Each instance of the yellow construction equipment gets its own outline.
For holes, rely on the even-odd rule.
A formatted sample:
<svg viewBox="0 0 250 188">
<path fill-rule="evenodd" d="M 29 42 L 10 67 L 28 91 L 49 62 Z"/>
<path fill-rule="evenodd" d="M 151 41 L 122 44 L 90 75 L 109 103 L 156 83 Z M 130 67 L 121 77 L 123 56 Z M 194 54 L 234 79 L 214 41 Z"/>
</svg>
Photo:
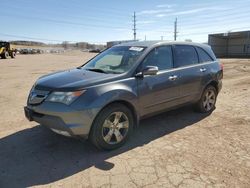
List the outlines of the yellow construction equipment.
<svg viewBox="0 0 250 188">
<path fill-rule="evenodd" d="M 16 54 L 16 52 L 17 50 L 13 48 L 12 49 L 9 42 L 1 42 L 0 40 L 0 57 L 4 59 L 8 58 L 10 56 L 11 58 L 15 58 Z"/>
</svg>

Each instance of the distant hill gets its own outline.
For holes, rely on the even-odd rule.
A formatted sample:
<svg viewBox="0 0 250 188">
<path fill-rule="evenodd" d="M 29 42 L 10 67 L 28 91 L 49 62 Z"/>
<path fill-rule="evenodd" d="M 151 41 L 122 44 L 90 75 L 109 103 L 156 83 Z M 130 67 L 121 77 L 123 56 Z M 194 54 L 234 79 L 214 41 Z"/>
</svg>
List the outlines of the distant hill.
<svg viewBox="0 0 250 188">
<path fill-rule="evenodd" d="M 38 46 L 45 47 L 51 47 L 69 49 L 98 49 L 102 50 L 107 46 L 103 45 L 91 44 L 86 42 L 70 43 L 66 41 L 61 43 L 62 44 L 48 44 L 40 42 L 32 41 L 26 41 L 19 40 L 15 41 L 10 41 L 10 43 L 14 45 L 31 46 L 40 47 Z"/>
<path fill-rule="evenodd" d="M 33 41 L 10 41 L 11 44 L 18 45 L 33 46 L 47 46 L 45 43 Z"/>
</svg>

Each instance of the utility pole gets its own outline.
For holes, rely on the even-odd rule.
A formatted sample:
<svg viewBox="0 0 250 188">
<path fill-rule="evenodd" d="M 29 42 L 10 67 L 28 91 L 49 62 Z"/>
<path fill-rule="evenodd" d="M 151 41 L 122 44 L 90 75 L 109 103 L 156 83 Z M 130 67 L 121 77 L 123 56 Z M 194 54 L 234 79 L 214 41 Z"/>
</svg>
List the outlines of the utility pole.
<svg viewBox="0 0 250 188">
<path fill-rule="evenodd" d="M 133 30 L 134 40 L 136 40 L 136 12 L 134 12 L 133 19 Z"/>
<path fill-rule="evenodd" d="M 161 41 L 163 41 L 164 36 L 161 36 Z"/>
<path fill-rule="evenodd" d="M 177 37 L 177 19 L 176 17 L 174 24 L 174 41 L 176 41 Z"/>
<path fill-rule="evenodd" d="M 145 42 L 147 40 L 147 36 L 145 34 Z"/>
<path fill-rule="evenodd" d="M 248 34 L 247 39 L 248 43 L 246 49 L 246 53 L 248 56 L 248 54 L 250 50 L 249 51 L 250 47 L 250 31 L 248 31 Z"/>
</svg>

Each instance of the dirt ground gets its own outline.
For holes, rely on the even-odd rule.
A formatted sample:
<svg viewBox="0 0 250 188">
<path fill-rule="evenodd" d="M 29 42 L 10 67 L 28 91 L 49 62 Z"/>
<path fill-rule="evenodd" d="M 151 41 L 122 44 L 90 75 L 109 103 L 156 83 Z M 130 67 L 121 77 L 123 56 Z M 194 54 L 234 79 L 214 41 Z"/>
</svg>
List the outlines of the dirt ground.
<svg viewBox="0 0 250 188">
<path fill-rule="evenodd" d="M 193 112 L 191 108 L 187 107 L 159 115 L 142 121 L 130 140 L 125 146 L 117 150 L 109 152 L 100 152 L 87 142 L 83 142 L 58 135 L 34 122 L 28 122 L 24 116 L 23 109 L 30 89 L 37 78 L 43 75 L 54 71 L 77 67 L 95 54 L 75 52 L 76 53 L 55 55 L 50 54 L 38 55 L 19 55 L 16 59 L 0 60 L 0 183 L 0 187 L 28 187 L 33 186 L 58 187 L 154 187 L 250 187 L 250 64 L 250 60 L 244 59 L 222 59 L 221 61 L 224 65 L 224 75 L 223 88 L 218 98 L 216 110 L 210 116 Z"/>
</svg>

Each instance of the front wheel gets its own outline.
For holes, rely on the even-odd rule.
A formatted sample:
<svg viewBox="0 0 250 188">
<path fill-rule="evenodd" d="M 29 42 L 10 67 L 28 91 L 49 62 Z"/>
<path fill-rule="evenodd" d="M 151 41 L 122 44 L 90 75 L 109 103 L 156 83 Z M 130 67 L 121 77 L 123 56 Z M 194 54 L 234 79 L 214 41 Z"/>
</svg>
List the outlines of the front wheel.
<svg viewBox="0 0 250 188">
<path fill-rule="evenodd" d="M 121 104 L 112 104 L 105 108 L 99 113 L 94 122 L 90 133 L 90 139 L 93 144 L 100 149 L 109 150 L 115 149 L 120 147 L 126 142 L 130 135 L 133 129 L 134 121 L 133 116 L 130 110 L 125 106 Z"/>
<path fill-rule="evenodd" d="M 210 86 L 207 87 L 204 91 L 201 97 L 201 98 L 196 105 L 196 109 L 200 112 L 205 113 L 213 111 L 215 108 L 216 101 L 217 97 L 217 91 L 215 87 L 210 85 Z"/>
</svg>

